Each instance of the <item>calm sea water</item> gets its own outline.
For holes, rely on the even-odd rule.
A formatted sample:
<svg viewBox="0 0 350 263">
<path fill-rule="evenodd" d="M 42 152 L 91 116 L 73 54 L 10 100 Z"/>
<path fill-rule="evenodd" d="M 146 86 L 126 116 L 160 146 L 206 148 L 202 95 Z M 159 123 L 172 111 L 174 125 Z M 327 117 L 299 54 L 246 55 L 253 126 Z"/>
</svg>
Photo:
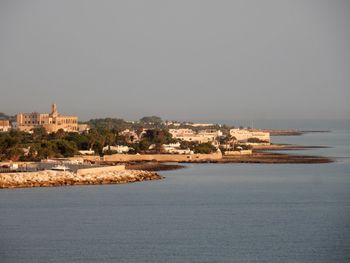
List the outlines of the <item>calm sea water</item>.
<svg viewBox="0 0 350 263">
<path fill-rule="evenodd" d="M 277 141 L 333 146 L 334 148 L 306 150 L 303 154 L 320 154 L 337 157 L 337 163 L 312 165 L 216 164 L 206 164 L 188 165 L 186 169 L 162 172 L 166 176 L 165 180 L 122 185 L 91 186 L 0 190 L 0 262 L 350 262 L 350 130 L 341 129 L 330 133 L 317 133 L 296 137 L 273 137 Z"/>
</svg>

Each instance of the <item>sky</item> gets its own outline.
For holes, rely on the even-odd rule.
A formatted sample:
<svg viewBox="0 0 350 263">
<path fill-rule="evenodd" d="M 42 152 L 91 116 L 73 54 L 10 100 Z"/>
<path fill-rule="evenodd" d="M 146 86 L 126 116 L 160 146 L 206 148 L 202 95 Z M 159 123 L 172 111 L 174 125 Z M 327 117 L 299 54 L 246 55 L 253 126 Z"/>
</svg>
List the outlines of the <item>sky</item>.
<svg viewBox="0 0 350 263">
<path fill-rule="evenodd" d="M 15 114 L 19 112 L 49 112 L 51 103 L 56 102 L 61 113 L 78 115 L 83 120 L 99 117 L 117 117 L 131 120 L 150 115 L 157 115 L 165 119 L 188 120 L 273 119 L 350 119 L 350 1 L 330 0 L 240 0 L 210 0 L 143 1 L 71 0 L 0 0 L 0 112 Z"/>
</svg>

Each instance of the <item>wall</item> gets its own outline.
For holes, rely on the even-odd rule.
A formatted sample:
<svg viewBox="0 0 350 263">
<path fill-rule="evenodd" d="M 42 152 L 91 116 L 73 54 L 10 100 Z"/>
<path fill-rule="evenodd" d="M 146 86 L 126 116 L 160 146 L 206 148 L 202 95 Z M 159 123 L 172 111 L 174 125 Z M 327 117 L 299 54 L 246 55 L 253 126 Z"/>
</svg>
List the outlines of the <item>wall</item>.
<svg viewBox="0 0 350 263">
<path fill-rule="evenodd" d="M 99 162 L 97 161 L 120 162 L 145 161 L 171 162 L 199 161 L 205 161 L 218 160 L 222 159 L 222 155 L 220 151 L 220 153 L 206 154 L 145 154 L 139 155 L 123 154 L 105 155 L 104 157 L 92 156 L 78 156 L 84 158 L 84 160 L 92 161 Z"/>
<path fill-rule="evenodd" d="M 244 155 L 250 155 L 252 154 L 252 150 L 242 150 L 240 151 L 225 151 L 225 155 L 229 156 L 233 156 L 233 155 L 237 156 Z"/>
<path fill-rule="evenodd" d="M 121 171 L 125 170 L 125 165 L 117 165 L 115 166 L 99 167 L 82 169 L 78 169 L 77 171 L 77 175 L 81 175 L 94 173 L 111 172 L 117 171 Z"/>
</svg>

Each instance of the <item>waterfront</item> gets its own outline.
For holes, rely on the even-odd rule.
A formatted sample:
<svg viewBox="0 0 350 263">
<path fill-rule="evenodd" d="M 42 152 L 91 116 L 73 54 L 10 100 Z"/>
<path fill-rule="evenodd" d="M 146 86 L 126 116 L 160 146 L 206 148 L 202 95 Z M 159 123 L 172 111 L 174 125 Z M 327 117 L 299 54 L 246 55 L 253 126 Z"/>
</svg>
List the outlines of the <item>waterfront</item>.
<svg viewBox="0 0 350 263">
<path fill-rule="evenodd" d="M 305 139 L 311 145 L 327 145 L 335 148 L 305 150 L 301 153 L 338 157 L 337 162 L 325 164 L 188 164 L 186 169 L 159 172 L 166 176 L 165 180 L 145 182 L 137 184 L 51 188 L 0 190 L 0 219 L 1 237 L 0 256 L 3 262 L 227 262 L 348 262 L 350 258 L 350 190 L 350 132 L 342 130 L 329 133 L 310 134 L 300 137 L 283 137 L 284 141 L 304 144 Z"/>
</svg>

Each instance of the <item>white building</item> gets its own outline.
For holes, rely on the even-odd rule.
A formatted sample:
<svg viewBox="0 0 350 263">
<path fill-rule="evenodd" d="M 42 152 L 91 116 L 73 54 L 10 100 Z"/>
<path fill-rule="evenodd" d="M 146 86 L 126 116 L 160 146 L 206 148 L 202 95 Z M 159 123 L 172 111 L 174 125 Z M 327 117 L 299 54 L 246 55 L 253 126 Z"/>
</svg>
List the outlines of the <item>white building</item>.
<svg viewBox="0 0 350 263">
<path fill-rule="evenodd" d="M 114 152 L 121 153 L 125 153 L 129 152 L 130 148 L 127 146 L 122 145 L 119 145 L 115 146 L 107 146 L 103 147 L 103 152 L 105 152 L 109 150 L 113 151 Z"/>
<path fill-rule="evenodd" d="M 189 149 L 182 149 L 180 148 L 180 144 L 178 141 L 177 143 L 163 144 L 162 147 L 164 151 L 164 152 L 168 153 L 177 154 L 194 154 L 192 153 L 194 152 Z"/>
<path fill-rule="evenodd" d="M 248 140 L 249 139 L 256 138 L 263 142 L 265 142 L 269 143 L 270 141 L 270 133 L 268 132 L 256 131 L 252 131 L 245 129 L 230 129 L 230 134 L 231 136 L 236 138 L 238 142 L 247 142 Z"/>
<path fill-rule="evenodd" d="M 78 132 L 80 133 L 84 133 L 84 132 L 88 133 L 90 129 L 90 126 L 87 124 L 78 124 Z"/>
<path fill-rule="evenodd" d="M 206 130 L 200 131 L 197 133 L 191 129 L 169 129 L 169 132 L 172 134 L 173 138 L 178 139 L 185 141 L 203 143 L 213 142 L 218 138 L 216 137 L 222 136 L 222 132 L 219 130 Z"/>
<path fill-rule="evenodd" d="M 119 133 L 119 135 L 125 136 L 126 139 L 128 143 L 136 143 L 140 141 L 140 138 L 135 131 L 127 129 L 124 130 Z"/>
<path fill-rule="evenodd" d="M 95 151 L 91 149 L 89 150 L 79 150 L 79 153 L 83 155 L 94 155 L 95 153 Z"/>
<path fill-rule="evenodd" d="M 196 127 L 208 127 L 213 126 L 216 124 L 208 123 L 186 123 L 186 125 Z"/>
</svg>

